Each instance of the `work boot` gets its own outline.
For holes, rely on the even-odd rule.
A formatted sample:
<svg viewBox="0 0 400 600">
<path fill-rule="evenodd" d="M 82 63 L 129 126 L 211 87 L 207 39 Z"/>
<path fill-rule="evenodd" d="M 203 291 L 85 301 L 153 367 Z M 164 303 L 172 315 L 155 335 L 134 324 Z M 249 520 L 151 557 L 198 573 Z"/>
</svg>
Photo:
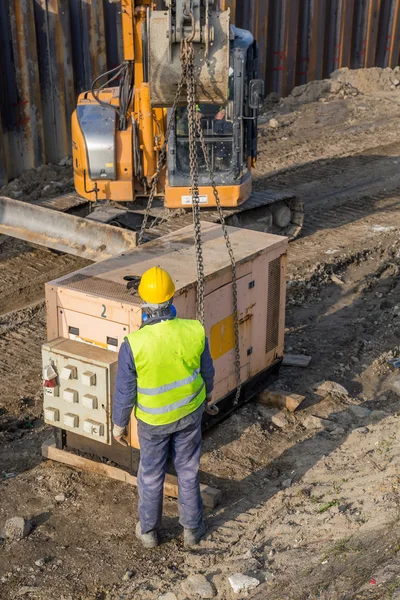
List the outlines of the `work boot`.
<svg viewBox="0 0 400 600">
<path fill-rule="evenodd" d="M 141 541 L 143 546 L 148 549 L 157 547 L 159 543 L 157 530 L 153 530 L 149 532 L 142 534 L 140 522 L 138 522 L 136 528 L 136 537 Z"/>
<path fill-rule="evenodd" d="M 190 547 L 198 545 L 201 540 L 205 534 L 207 530 L 205 522 L 203 521 L 199 528 L 193 529 L 184 528 L 184 547 Z"/>
</svg>

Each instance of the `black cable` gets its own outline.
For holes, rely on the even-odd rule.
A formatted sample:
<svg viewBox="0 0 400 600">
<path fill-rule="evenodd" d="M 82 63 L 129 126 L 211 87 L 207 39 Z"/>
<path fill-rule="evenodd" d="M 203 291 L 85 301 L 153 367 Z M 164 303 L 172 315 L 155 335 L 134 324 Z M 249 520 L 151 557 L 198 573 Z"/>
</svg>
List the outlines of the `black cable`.
<svg viewBox="0 0 400 600">
<path fill-rule="evenodd" d="M 116 106 L 110 103 L 104 102 L 98 97 L 98 93 L 105 88 L 112 82 L 123 74 L 125 75 L 127 71 L 130 71 L 130 65 L 128 61 L 125 61 L 113 69 L 112 69 L 102 74 L 95 79 L 92 84 L 91 90 L 93 97 L 98 104 L 106 108 L 112 108 L 117 114 L 120 120 L 122 119 L 126 119 L 126 109 L 124 114 L 120 109 L 121 107 Z M 101 79 L 114 73 L 114 75 L 98 88 L 96 90 L 95 87 L 96 83 Z M 120 91 L 121 89 L 121 82 L 120 84 Z"/>
</svg>

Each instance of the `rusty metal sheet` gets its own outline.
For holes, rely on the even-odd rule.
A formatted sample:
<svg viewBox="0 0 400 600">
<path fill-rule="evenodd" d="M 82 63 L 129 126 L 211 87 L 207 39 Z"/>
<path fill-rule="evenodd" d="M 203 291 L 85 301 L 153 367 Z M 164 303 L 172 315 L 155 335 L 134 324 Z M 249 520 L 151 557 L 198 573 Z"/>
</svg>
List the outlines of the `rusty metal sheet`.
<svg viewBox="0 0 400 600">
<path fill-rule="evenodd" d="M 296 85 L 303 84 L 307 82 L 309 66 L 310 34 L 309 30 L 311 3 L 312 2 L 301 2 L 299 8 L 298 53 L 296 64 Z"/>
<path fill-rule="evenodd" d="M 44 129 L 46 156 L 48 160 L 55 162 L 62 156 L 70 154 L 70 140 L 71 136 L 70 117 L 75 105 L 75 95 L 72 62 L 70 58 L 70 51 L 72 42 L 68 6 L 68 0 L 35 0 L 35 20 L 37 36 L 37 45 L 39 52 L 39 68 L 42 97 L 43 121 L 47 125 Z"/>
<path fill-rule="evenodd" d="M 10 21 L 12 36 L 16 83 L 18 96 L 16 128 L 18 132 L 19 160 L 21 170 L 37 167 L 46 159 L 44 144 L 40 81 L 39 76 L 33 3 L 29 0 L 14 0 L 10 6 Z"/>
<path fill-rule="evenodd" d="M 279 91 L 284 96 L 289 94 L 296 84 L 296 68 L 298 41 L 298 27 L 300 0 L 282 0 L 283 10 L 281 29 L 282 39 L 281 47 L 284 53 L 284 59 L 283 61 L 284 69 L 279 72 Z"/>
<path fill-rule="evenodd" d="M 337 65 L 338 68 L 347 67 L 351 67 L 352 41 L 352 33 L 354 14 L 355 0 L 341 0 L 340 5 L 340 10 L 338 16 L 336 40 L 337 51 L 336 55 L 338 60 Z"/>
<path fill-rule="evenodd" d="M 384 67 L 388 66 L 388 58 L 390 38 L 389 33 L 391 29 L 391 20 L 393 16 L 393 9 L 396 3 L 391 0 L 383 0 L 379 18 L 379 24 L 376 55 L 375 65 L 380 67 Z"/>
<path fill-rule="evenodd" d="M 364 67 L 371 67 L 375 65 L 378 36 L 379 16 L 380 16 L 381 0 L 367 0 L 364 13 L 363 30 L 363 36 L 361 41 L 360 60 L 360 66 Z"/>
<path fill-rule="evenodd" d="M 393 2 L 391 15 L 389 25 L 389 29 L 386 38 L 386 45 L 385 66 L 391 67 L 393 68 L 399 64 L 400 45 L 400 0 L 394 0 Z"/>
</svg>

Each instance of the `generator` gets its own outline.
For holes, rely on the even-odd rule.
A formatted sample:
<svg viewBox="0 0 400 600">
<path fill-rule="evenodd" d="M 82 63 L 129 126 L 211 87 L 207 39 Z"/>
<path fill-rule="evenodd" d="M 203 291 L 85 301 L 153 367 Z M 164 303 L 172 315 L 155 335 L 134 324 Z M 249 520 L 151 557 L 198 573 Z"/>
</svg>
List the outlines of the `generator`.
<svg viewBox="0 0 400 600">
<path fill-rule="evenodd" d="M 139 449 L 136 420 L 132 413 L 128 434 L 129 448 L 122 447 L 112 438 L 112 403 L 118 360 L 118 351 L 127 334 L 141 328 L 143 321 L 142 302 L 137 292 L 137 285 L 143 273 L 152 266 L 159 266 L 169 272 L 176 286 L 174 305 L 180 318 L 196 319 L 196 297 L 197 275 L 193 226 L 188 226 L 118 256 L 96 263 L 46 284 L 47 326 L 47 342 L 42 346 L 43 368 L 44 420 L 55 428 L 57 447 L 85 453 L 109 460 L 133 472 L 137 467 L 137 453 L 131 451 Z M 220 225 L 202 222 L 202 242 L 205 272 L 205 327 L 216 372 L 213 402 L 220 408 L 217 416 L 204 415 L 204 427 L 209 426 L 226 416 L 265 387 L 270 377 L 277 374 L 283 357 L 284 344 L 287 238 L 233 227 L 228 228 L 236 262 L 240 342 L 241 394 L 239 400 L 235 399 L 237 381 L 235 369 L 235 345 L 231 264 Z"/>
</svg>

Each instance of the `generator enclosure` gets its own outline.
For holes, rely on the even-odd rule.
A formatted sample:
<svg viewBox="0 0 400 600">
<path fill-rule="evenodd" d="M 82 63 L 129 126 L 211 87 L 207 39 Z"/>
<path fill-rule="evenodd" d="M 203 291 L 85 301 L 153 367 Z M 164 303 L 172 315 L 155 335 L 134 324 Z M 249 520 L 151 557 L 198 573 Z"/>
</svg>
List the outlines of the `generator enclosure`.
<svg viewBox="0 0 400 600">
<path fill-rule="evenodd" d="M 142 324 L 142 303 L 136 291 L 141 275 L 151 267 L 158 266 L 169 272 L 176 285 L 174 304 L 179 318 L 196 319 L 197 273 L 193 227 L 189 226 L 116 257 L 94 264 L 46 284 L 47 324 L 47 343 L 43 344 L 44 420 L 61 431 L 69 446 L 110 457 L 117 462 L 129 466 L 122 447 L 116 448 L 111 432 L 112 422 L 112 399 L 116 376 L 119 349 L 127 334 L 140 328 Z M 241 377 L 244 391 L 249 382 L 261 381 L 282 361 L 284 345 L 287 238 L 228 226 L 236 263 L 239 319 Z M 213 402 L 231 410 L 236 387 L 234 326 L 231 264 L 220 225 L 202 222 L 203 253 L 205 272 L 205 327 L 216 372 Z M 132 448 L 138 448 L 136 421 L 132 414 L 129 430 L 129 440 Z"/>
</svg>

